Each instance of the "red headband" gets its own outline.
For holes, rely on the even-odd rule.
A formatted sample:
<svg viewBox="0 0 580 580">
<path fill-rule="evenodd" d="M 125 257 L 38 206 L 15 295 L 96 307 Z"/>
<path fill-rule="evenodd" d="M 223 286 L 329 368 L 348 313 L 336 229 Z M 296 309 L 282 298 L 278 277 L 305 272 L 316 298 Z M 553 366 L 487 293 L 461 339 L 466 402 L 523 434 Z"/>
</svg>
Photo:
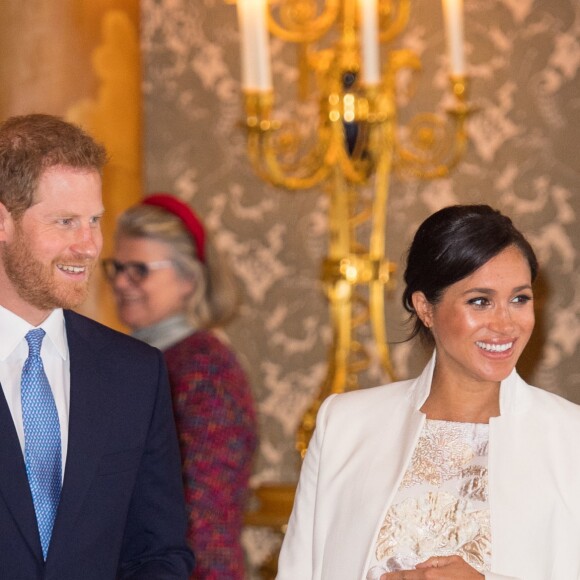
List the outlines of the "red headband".
<svg viewBox="0 0 580 580">
<path fill-rule="evenodd" d="M 191 235 L 195 243 L 199 260 L 205 264 L 205 232 L 204 227 L 201 221 L 191 208 L 185 203 L 172 195 L 163 193 L 158 193 L 146 197 L 142 202 L 143 205 L 147 205 L 159 207 L 178 217 Z"/>
</svg>

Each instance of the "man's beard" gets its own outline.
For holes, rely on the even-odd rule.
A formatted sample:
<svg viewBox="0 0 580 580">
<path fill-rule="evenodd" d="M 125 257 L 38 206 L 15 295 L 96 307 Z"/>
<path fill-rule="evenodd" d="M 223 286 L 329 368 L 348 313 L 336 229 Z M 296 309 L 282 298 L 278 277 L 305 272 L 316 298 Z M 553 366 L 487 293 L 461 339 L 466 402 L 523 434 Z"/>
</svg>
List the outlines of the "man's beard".
<svg viewBox="0 0 580 580">
<path fill-rule="evenodd" d="M 56 308 L 70 309 L 78 306 L 86 299 L 89 289 L 88 281 L 89 276 L 81 282 L 67 281 L 66 279 L 58 280 L 55 275 L 56 266 L 54 264 L 47 265 L 37 260 L 32 253 L 21 229 L 16 225 L 16 234 L 14 240 L 11 244 L 5 244 L 2 258 L 5 271 L 20 297 L 28 303 L 42 310 L 52 310 Z M 94 262 L 83 261 L 89 274 L 94 270 Z M 74 260 L 61 260 L 62 263 L 68 263 Z M 78 259 L 73 262 L 80 266 Z"/>
</svg>

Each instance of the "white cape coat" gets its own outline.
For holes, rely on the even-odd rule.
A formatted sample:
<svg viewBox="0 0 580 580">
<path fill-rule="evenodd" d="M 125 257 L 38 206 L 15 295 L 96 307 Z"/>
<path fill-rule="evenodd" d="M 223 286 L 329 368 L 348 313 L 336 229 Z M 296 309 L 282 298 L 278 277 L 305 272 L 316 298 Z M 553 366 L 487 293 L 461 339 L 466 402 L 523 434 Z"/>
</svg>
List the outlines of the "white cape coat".
<svg viewBox="0 0 580 580">
<path fill-rule="evenodd" d="M 279 558 L 278 580 L 364 580 L 379 530 L 409 463 L 426 417 L 419 410 L 429 394 L 435 361 L 435 354 L 421 375 L 415 379 L 328 397 L 319 410 L 316 429 L 303 463 L 295 502 Z M 489 468 L 489 501 L 492 536 L 491 572 L 486 575 L 487 580 L 580 580 L 580 407 L 558 396 L 526 384 L 515 371 L 500 385 L 500 416 L 490 419 Z"/>
</svg>

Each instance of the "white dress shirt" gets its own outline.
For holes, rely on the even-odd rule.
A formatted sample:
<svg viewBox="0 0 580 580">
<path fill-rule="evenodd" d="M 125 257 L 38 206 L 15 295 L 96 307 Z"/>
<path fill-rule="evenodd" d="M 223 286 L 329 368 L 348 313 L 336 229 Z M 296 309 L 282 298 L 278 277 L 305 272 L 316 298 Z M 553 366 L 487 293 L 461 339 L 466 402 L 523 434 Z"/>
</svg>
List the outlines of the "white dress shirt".
<svg viewBox="0 0 580 580">
<path fill-rule="evenodd" d="M 55 309 L 40 326 L 46 333 L 42 343 L 41 356 L 45 371 L 53 393 L 60 423 L 62 458 L 62 472 L 63 478 L 67 454 L 70 396 L 70 362 L 64 317 L 62 309 Z M 0 305 L 0 381 L 16 430 L 21 446 L 24 452 L 24 436 L 21 401 L 21 376 L 23 367 L 28 355 L 28 346 L 25 335 L 35 327 Z"/>
</svg>

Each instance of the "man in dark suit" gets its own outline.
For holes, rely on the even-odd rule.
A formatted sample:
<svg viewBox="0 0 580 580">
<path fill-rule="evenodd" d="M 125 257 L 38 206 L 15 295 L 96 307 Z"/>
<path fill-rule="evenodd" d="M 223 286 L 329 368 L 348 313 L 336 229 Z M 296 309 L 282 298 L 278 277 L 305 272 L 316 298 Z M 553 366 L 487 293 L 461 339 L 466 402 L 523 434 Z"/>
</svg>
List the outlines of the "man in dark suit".
<svg viewBox="0 0 580 580">
<path fill-rule="evenodd" d="M 89 278 L 102 246 L 100 220 L 102 215 L 101 172 L 106 159 L 105 150 L 79 128 L 49 115 L 32 115 L 10 118 L 0 126 L 0 391 L 0 578 L 12 580 L 153 580 L 188 579 L 194 559 L 185 542 L 186 520 L 180 471 L 180 461 L 165 367 L 160 351 L 70 311 L 86 298 Z"/>
</svg>

